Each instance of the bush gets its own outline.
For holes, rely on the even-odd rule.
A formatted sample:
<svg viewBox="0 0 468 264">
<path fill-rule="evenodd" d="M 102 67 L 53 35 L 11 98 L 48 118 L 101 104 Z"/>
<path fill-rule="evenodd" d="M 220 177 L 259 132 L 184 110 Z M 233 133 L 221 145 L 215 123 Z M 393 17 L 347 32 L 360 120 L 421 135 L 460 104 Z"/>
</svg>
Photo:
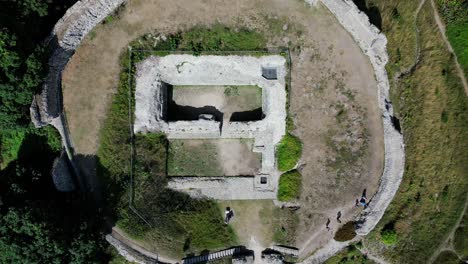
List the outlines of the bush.
<svg viewBox="0 0 468 264">
<path fill-rule="evenodd" d="M 278 195 L 278 200 L 283 201 L 290 201 L 299 198 L 300 193 L 302 184 L 302 177 L 300 173 L 296 170 L 294 170 L 285 173 L 281 175 L 279 182 Z"/>
<path fill-rule="evenodd" d="M 384 227 L 381 231 L 381 236 L 382 242 L 386 245 L 390 246 L 396 244 L 397 240 L 397 234 L 394 228 L 394 224 L 393 222 L 384 226 Z"/>
<path fill-rule="evenodd" d="M 353 239 L 356 235 L 354 222 L 350 221 L 352 222 L 348 222 L 339 229 L 338 230 L 335 234 L 334 239 L 337 241 L 342 242 L 347 241 Z"/>
<path fill-rule="evenodd" d="M 278 165 L 279 170 L 284 172 L 293 169 L 296 165 L 301 156 L 302 152 L 302 143 L 300 139 L 290 134 L 286 134 L 282 139 L 278 145 L 276 152 Z"/>
</svg>

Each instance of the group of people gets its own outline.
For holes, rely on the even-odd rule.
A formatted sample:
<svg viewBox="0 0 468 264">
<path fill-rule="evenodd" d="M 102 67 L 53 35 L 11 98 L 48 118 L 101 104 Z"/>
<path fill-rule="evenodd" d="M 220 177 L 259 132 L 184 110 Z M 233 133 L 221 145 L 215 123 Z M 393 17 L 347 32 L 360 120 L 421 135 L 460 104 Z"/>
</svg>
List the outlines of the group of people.
<svg viewBox="0 0 468 264">
<path fill-rule="evenodd" d="M 365 210 L 369 205 L 369 203 L 367 200 L 366 193 L 365 189 L 360 199 L 356 199 L 355 202 L 355 207 L 363 206 Z M 328 218 L 326 224 L 326 228 L 329 232 L 331 230 L 330 225 L 331 221 L 330 218 Z M 336 219 L 338 223 L 341 223 L 341 212 L 340 210 L 337 214 L 337 215 Z"/>
</svg>

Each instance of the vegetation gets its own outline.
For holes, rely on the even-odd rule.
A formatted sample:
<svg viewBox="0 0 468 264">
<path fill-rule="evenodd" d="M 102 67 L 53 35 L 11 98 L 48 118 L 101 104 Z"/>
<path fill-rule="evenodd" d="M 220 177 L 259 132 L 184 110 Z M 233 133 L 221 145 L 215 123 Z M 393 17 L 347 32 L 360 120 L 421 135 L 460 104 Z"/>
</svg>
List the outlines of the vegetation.
<svg viewBox="0 0 468 264">
<path fill-rule="evenodd" d="M 397 241 L 397 234 L 394 227 L 394 223 L 389 223 L 382 229 L 380 234 L 382 239 L 382 241 L 385 245 L 389 246 L 394 245 Z"/>
<path fill-rule="evenodd" d="M 280 176 L 278 191 L 278 200 L 283 201 L 291 201 L 299 198 L 300 192 L 301 192 L 302 182 L 302 177 L 300 173 L 296 170 L 292 170 L 285 173 Z"/>
<path fill-rule="evenodd" d="M 375 263 L 374 261 L 370 260 L 364 255 L 360 252 L 357 246 L 357 245 L 352 244 L 342 251 L 336 255 L 326 261 L 325 264 L 371 264 Z"/>
<path fill-rule="evenodd" d="M 275 207 L 273 210 L 273 239 L 276 243 L 284 245 L 294 245 L 296 240 L 297 230 L 296 230 L 298 225 L 299 219 L 298 215 L 292 210 L 288 208 L 281 208 Z"/>
<path fill-rule="evenodd" d="M 454 248 L 458 255 L 464 257 L 465 259 L 468 258 L 468 245 L 467 241 L 468 235 L 468 230 L 466 227 L 466 222 L 468 217 L 468 213 L 467 215 L 466 211 L 461 222 L 459 226 L 456 230 L 454 234 L 453 244 Z"/>
<path fill-rule="evenodd" d="M 302 143 L 300 139 L 288 133 L 284 136 L 280 142 L 277 147 L 276 153 L 278 165 L 278 169 L 281 171 L 288 171 L 294 168 L 299 160 L 301 156 L 302 152 Z"/>
<path fill-rule="evenodd" d="M 55 140 L 49 140 L 47 133 L 40 130 L 36 133 L 29 132 L 24 135 L 15 157 L 0 173 L 0 191 L 1 195 L 0 214 L 0 263 L 35 263 L 39 262 L 50 263 L 77 263 L 101 261 L 107 258 L 106 254 L 102 253 L 106 244 L 101 233 L 101 219 L 97 210 L 92 205 L 92 200 L 83 193 L 61 193 L 56 190 L 50 176 L 52 164 L 59 151 L 54 144 Z"/>
<path fill-rule="evenodd" d="M 198 54 L 205 52 L 230 51 L 264 51 L 266 46 L 266 41 L 262 34 L 245 29 L 236 30 L 228 28 L 219 24 L 217 24 L 209 28 L 197 26 L 188 31 L 183 32 L 170 36 L 164 41 L 155 42 L 154 39 L 156 37 L 150 34 L 131 43 L 131 46 L 135 49 L 158 51 L 189 51 Z"/>
<path fill-rule="evenodd" d="M 168 174 L 171 176 L 219 176 L 224 174 L 220 163 L 218 159 L 219 153 L 218 155 L 217 147 L 212 141 L 208 140 L 171 140 L 169 146 L 168 169 Z"/>
<path fill-rule="evenodd" d="M 447 251 L 442 251 L 440 254 L 434 262 L 434 263 L 447 264 L 461 264 L 463 263 L 454 252 L 446 250 Z"/>
<path fill-rule="evenodd" d="M 398 86 L 392 87 L 392 100 L 402 124 L 406 155 L 405 175 L 397 193 L 381 221 L 366 240 L 367 244 L 394 262 L 402 262 L 425 263 L 454 226 L 465 203 L 467 186 L 468 158 L 464 151 L 468 147 L 466 139 L 468 135 L 468 100 L 454 68 L 454 62 L 447 50 L 433 18 L 433 12 L 430 2 L 426 1 L 417 19 L 417 25 L 419 29 L 421 49 L 421 57 L 418 66 L 409 74 L 399 81 Z M 370 2 L 379 8 L 382 18 L 382 28 L 388 39 L 388 47 L 390 62 L 387 68 L 390 76 L 412 64 L 414 60 L 416 32 L 412 25 L 418 2 L 409 1 L 370 0 Z M 386 224 L 393 222 L 395 230 L 399 241 L 391 247 L 382 247 L 380 235 Z M 394 16 L 396 9 L 399 16 Z"/>
<path fill-rule="evenodd" d="M 339 228 L 335 234 L 334 239 L 337 241 L 343 242 L 346 241 L 353 239 L 356 235 L 355 228 L 355 223 L 351 221 L 346 223 L 341 227 Z"/>
<path fill-rule="evenodd" d="M 464 70 L 465 76 L 468 76 L 468 51 L 466 47 L 468 47 L 468 1 L 464 0 L 452 0 L 448 1 L 438 0 L 437 3 L 441 14 L 444 21 L 446 25 L 446 34 L 452 46 L 457 57 L 459 62 Z"/>
<path fill-rule="evenodd" d="M 55 189 L 50 173 L 54 159 L 60 154 L 61 142 L 56 129 L 49 127 L 35 130 L 30 123 L 29 107 L 32 100 L 32 95 L 40 90 L 45 74 L 48 51 L 39 44 L 50 32 L 53 25 L 68 7 L 67 4 L 34 0 L 0 1 L 0 196 L 0 263 L 87 263 L 106 262 L 108 257 L 105 251 L 106 244 L 101 232 L 102 220 L 97 209 L 91 206 L 94 202 L 85 194 L 76 192 L 60 193 Z"/>
</svg>

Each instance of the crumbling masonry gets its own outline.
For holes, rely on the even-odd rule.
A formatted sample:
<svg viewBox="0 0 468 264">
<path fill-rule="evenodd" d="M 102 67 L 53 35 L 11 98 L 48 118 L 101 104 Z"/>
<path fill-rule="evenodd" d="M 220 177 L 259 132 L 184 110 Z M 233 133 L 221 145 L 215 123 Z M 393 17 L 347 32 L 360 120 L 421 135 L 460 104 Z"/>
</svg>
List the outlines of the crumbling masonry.
<svg viewBox="0 0 468 264">
<path fill-rule="evenodd" d="M 196 197 L 207 197 L 224 200 L 259 199 L 275 199 L 280 172 L 276 169 L 275 156 L 275 147 L 285 133 L 286 105 L 285 77 L 286 73 L 286 61 L 284 57 L 277 55 L 259 57 L 245 56 L 210 56 L 170 55 L 162 57 L 150 57 L 137 65 L 135 101 L 135 117 L 134 132 L 163 132 L 171 139 L 227 139 L 254 138 L 254 151 L 262 154 L 262 165 L 261 170 L 257 175 L 233 177 L 172 177 L 169 183 L 169 187 L 178 190 L 184 191 Z M 256 85 L 262 88 L 262 108 L 265 116 L 262 120 L 245 122 L 222 122 L 210 118 L 205 115 L 201 115 L 199 120 L 167 122 L 167 86 L 169 85 Z M 269 76 L 264 76 L 267 70 Z"/>
</svg>

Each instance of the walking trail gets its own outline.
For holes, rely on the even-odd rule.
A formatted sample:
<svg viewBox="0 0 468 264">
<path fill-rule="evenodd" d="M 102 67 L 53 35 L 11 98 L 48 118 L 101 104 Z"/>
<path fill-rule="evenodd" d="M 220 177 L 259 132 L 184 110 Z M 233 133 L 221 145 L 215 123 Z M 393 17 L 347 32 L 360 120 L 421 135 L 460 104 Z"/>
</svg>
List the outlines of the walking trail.
<svg viewBox="0 0 468 264">
<path fill-rule="evenodd" d="M 457 229 L 460 225 L 460 224 L 463 219 L 464 215 L 465 215 L 468 202 L 468 196 L 467 194 L 464 207 L 457 221 L 445 239 L 440 243 L 439 247 L 435 250 L 433 254 L 430 258 L 428 262 L 429 263 L 435 263 L 435 261 L 441 252 L 447 250 L 447 251 L 451 251 L 454 253 L 461 259 L 459 255 L 453 248 L 452 240 L 453 241 L 454 240 L 454 236 Z"/>
<path fill-rule="evenodd" d="M 413 24 L 415 29 L 416 38 L 415 49 L 415 59 L 413 63 L 405 69 L 398 72 L 393 75 L 393 81 L 395 86 L 397 86 L 399 80 L 406 75 L 412 72 L 418 64 L 420 60 L 421 50 L 419 29 L 417 24 L 417 20 L 420 12 L 426 0 L 421 0 L 416 11 L 414 16 L 414 20 Z"/>
</svg>

